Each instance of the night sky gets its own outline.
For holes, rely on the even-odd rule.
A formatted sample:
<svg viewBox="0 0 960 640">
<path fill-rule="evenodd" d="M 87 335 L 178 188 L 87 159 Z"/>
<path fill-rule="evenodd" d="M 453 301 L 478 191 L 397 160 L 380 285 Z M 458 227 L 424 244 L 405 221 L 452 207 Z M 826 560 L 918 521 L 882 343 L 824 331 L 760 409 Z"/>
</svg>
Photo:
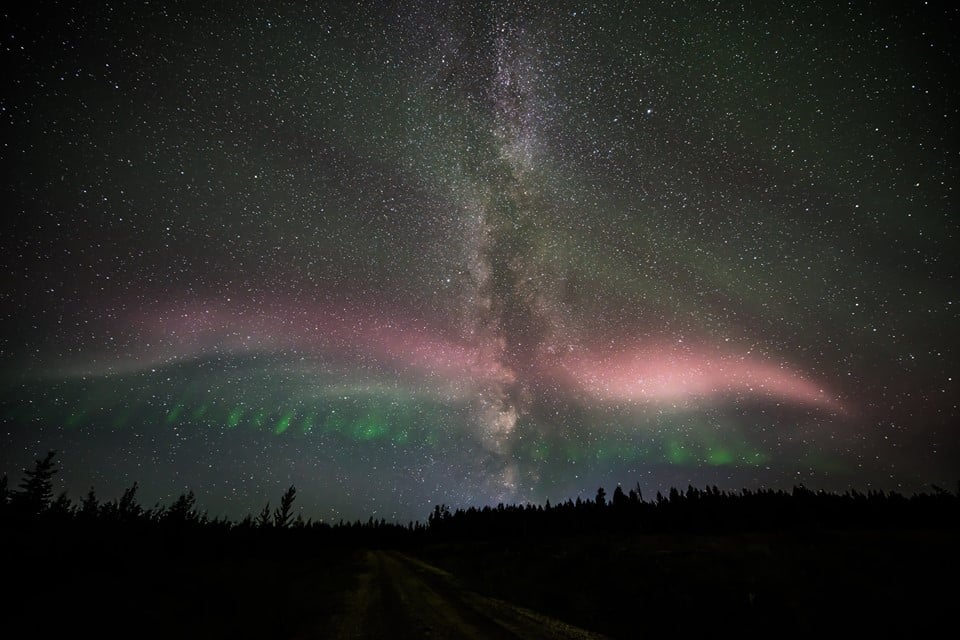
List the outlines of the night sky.
<svg viewBox="0 0 960 640">
<path fill-rule="evenodd" d="M 923 3 L 457 2 L 430 2 L 286 3 L 24 3 L 3 10 L 0 109 L 3 216 L 0 330 L 0 469 L 12 475 L 50 448 L 60 451 L 60 486 L 79 498 L 92 484 L 105 499 L 138 480 L 147 507 L 192 488 L 212 515 L 243 516 L 295 484 L 305 517 L 423 519 L 435 503 L 462 506 L 562 499 L 639 483 L 646 498 L 673 485 L 918 491 L 960 480 L 958 293 L 959 10 Z"/>
</svg>

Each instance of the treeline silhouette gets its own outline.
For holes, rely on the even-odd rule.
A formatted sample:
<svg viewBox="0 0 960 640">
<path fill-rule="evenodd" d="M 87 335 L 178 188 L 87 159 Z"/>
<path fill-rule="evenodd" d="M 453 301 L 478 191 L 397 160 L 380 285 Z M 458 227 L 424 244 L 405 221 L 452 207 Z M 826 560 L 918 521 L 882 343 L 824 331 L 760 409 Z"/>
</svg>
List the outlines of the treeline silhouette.
<svg viewBox="0 0 960 640">
<path fill-rule="evenodd" d="M 297 490 L 292 485 L 283 493 L 276 508 L 271 508 L 269 501 L 257 515 L 250 514 L 237 521 L 224 517 L 213 517 L 199 508 L 193 491 L 184 492 L 170 504 L 145 508 L 138 501 L 139 484 L 135 482 L 118 499 L 101 502 L 93 487 L 78 503 L 74 503 L 65 491 L 53 498 L 53 478 L 59 471 L 55 460 L 56 452 L 51 451 L 43 458 L 36 460 L 33 469 L 23 469 L 23 476 L 16 490 L 10 488 L 7 476 L 0 477 L 0 524 L 23 528 L 46 528 L 71 526 L 88 536 L 92 534 L 125 533 L 161 534 L 168 540 L 179 538 L 217 539 L 226 534 L 235 539 L 250 539 L 285 535 L 287 539 L 327 537 L 355 544 L 384 544 L 399 543 L 425 528 L 418 522 L 411 522 L 406 526 L 371 517 L 366 521 L 340 521 L 334 524 L 303 517 L 301 513 L 293 513 Z"/>
<path fill-rule="evenodd" d="M 657 491 L 654 501 L 644 501 L 639 486 L 626 492 L 618 485 L 609 501 L 602 487 L 593 500 L 570 500 L 554 505 L 515 505 L 449 510 L 443 505 L 435 507 L 428 520 L 428 530 L 434 535 L 457 538 L 476 539 L 523 535 L 618 533 L 728 533 L 752 531 L 760 532 L 822 528 L 853 529 L 857 528 L 888 529 L 956 527 L 960 522 L 960 496 L 935 486 L 933 493 L 920 493 L 908 497 L 895 492 L 871 491 L 864 493 L 853 490 L 840 494 L 809 490 L 802 486 L 794 487 L 791 491 L 763 489 L 734 492 L 722 491 L 715 486 L 699 489 L 689 486 L 686 491 L 671 488 L 666 496 Z"/>
<path fill-rule="evenodd" d="M 0 522 L 8 526 L 41 527 L 70 525 L 90 531 L 114 531 L 211 536 L 226 534 L 239 539 L 282 535 L 314 540 L 322 536 L 350 544 L 395 546 L 416 541 L 617 533 L 713 533 L 844 528 L 895 529 L 956 527 L 960 522 L 960 496 L 934 485 L 933 492 L 906 496 L 895 492 L 850 490 L 842 494 L 808 490 L 801 485 L 789 491 L 764 489 L 733 492 L 719 490 L 716 486 L 699 489 L 689 486 L 685 491 L 671 488 L 665 497 L 659 491 L 651 502 L 644 499 L 638 486 L 626 492 L 618 486 L 609 500 L 602 487 L 593 499 L 572 499 L 553 505 L 504 505 L 450 509 L 445 505 L 436 505 L 424 524 L 414 520 L 405 525 L 374 519 L 331 523 L 304 518 L 293 510 L 297 492 L 293 485 L 283 494 L 274 509 L 268 502 L 257 515 L 250 514 L 238 521 L 209 515 L 199 509 L 193 491 L 183 493 L 171 504 L 145 508 L 138 503 L 138 484 L 131 485 L 119 499 L 101 502 L 92 488 L 77 504 L 64 492 L 54 498 L 53 479 L 58 470 L 53 451 L 25 471 L 17 489 L 10 489 L 5 474 L 0 480 Z"/>
</svg>

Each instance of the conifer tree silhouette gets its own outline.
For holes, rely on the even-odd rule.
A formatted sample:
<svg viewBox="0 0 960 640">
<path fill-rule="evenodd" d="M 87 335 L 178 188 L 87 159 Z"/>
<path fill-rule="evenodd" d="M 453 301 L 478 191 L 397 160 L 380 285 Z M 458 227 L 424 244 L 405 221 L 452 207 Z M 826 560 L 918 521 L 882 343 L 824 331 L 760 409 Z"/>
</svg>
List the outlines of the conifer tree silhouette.
<svg viewBox="0 0 960 640">
<path fill-rule="evenodd" d="M 270 504 L 268 501 L 260 513 L 256 520 L 256 524 L 258 528 L 263 529 L 270 527 L 272 523 L 271 516 L 270 508 Z"/>
<path fill-rule="evenodd" d="M 54 460 L 56 451 L 49 451 L 43 459 L 37 459 L 32 470 L 24 469 L 24 476 L 19 485 L 20 491 L 14 494 L 14 501 L 23 513 L 30 515 L 36 515 L 46 510 L 49 506 L 53 496 L 52 477 L 59 471 Z"/>
<path fill-rule="evenodd" d="M 91 487 L 88 492 L 86 497 L 81 502 L 79 513 L 81 517 L 88 520 L 92 520 L 97 517 L 99 510 L 99 504 L 93 487 Z"/>
<path fill-rule="evenodd" d="M 167 509 L 164 517 L 169 522 L 177 524 L 196 523 L 199 519 L 199 515 L 195 508 L 196 499 L 192 489 L 186 493 L 180 495 L 176 501 Z"/>
<path fill-rule="evenodd" d="M 131 521 L 137 519 L 142 515 L 143 511 L 141 507 L 136 500 L 136 494 L 138 490 L 138 483 L 134 482 L 130 487 L 125 490 L 118 504 L 118 516 L 120 520 L 127 521 Z"/>
<path fill-rule="evenodd" d="M 8 488 L 8 478 L 5 473 L 0 479 L 0 512 L 3 512 L 6 508 L 9 502 L 10 492 Z"/>
<path fill-rule="evenodd" d="M 292 516 L 291 509 L 295 499 L 296 489 L 292 484 L 282 496 L 280 506 L 274 511 L 274 526 L 279 529 L 285 529 L 289 524 Z"/>
<path fill-rule="evenodd" d="M 628 499 L 624 493 L 622 487 L 618 485 L 615 489 L 612 500 L 614 506 L 620 508 L 626 506 Z"/>
<path fill-rule="evenodd" d="M 62 491 L 58 496 L 49 506 L 48 511 L 51 515 L 61 518 L 69 518 L 73 513 L 73 507 L 66 491 Z"/>
</svg>

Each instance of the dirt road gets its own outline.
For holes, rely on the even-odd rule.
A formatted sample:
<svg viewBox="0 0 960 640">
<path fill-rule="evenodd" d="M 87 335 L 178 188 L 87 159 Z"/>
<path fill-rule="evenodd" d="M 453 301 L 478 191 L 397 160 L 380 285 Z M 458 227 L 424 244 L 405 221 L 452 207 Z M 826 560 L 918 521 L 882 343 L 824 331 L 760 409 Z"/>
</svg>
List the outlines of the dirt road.
<svg viewBox="0 0 960 640">
<path fill-rule="evenodd" d="M 603 637 L 508 603 L 479 595 L 462 587 L 452 575 L 416 559 L 396 552 L 371 550 L 366 556 L 367 569 L 361 576 L 359 589 L 352 594 L 346 613 L 337 623 L 332 637 L 340 639 L 405 638 L 444 638 L 487 639 L 499 638 L 588 640 Z"/>
</svg>

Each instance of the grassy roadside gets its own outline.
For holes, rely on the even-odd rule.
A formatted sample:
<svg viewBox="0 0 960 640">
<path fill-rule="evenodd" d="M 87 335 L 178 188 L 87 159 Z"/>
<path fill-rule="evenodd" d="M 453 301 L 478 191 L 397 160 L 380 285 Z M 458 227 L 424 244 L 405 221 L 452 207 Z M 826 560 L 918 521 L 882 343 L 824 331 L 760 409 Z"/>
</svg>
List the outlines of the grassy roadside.
<svg viewBox="0 0 960 640">
<path fill-rule="evenodd" d="M 225 545 L 215 540 L 172 541 L 149 536 L 72 539 L 51 535 L 6 540 L 7 559 L 3 579 L 4 629 L 31 628 L 37 637 L 55 637 L 61 634 L 93 633 L 93 637 L 151 637 L 258 638 L 325 637 L 336 622 L 363 568 L 361 551 L 343 548 Z"/>
<path fill-rule="evenodd" d="M 504 541 L 431 545 L 419 550 L 420 557 L 456 575 L 467 586 L 483 594 L 519 604 L 576 625 L 622 639 L 652 634 L 735 631 L 739 634 L 758 635 L 775 630 L 780 634 L 797 635 L 840 627 L 883 630 L 884 635 L 912 635 L 946 617 L 955 600 L 959 551 L 954 536 L 944 531 L 875 532 L 869 531 L 821 531 L 804 533 L 768 534 L 579 537 L 534 541 Z"/>
</svg>

